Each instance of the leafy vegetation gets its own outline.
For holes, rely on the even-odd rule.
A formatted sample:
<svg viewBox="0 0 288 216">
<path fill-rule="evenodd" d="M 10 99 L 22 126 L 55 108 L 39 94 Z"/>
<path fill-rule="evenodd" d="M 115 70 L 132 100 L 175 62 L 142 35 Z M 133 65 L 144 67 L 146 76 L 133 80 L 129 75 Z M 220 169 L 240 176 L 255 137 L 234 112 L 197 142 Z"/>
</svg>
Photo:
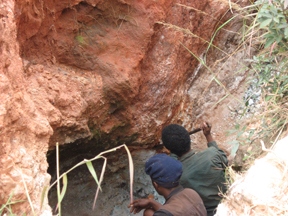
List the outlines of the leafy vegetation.
<svg viewBox="0 0 288 216">
<path fill-rule="evenodd" d="M 235 155 L 240 145 L 249 145 L 256 140 L 262 139 L 267 140 L 278 135 L 272 144 L 277 141 L 282 132 L 286 130 L 287 122 L 286 118 L 287 114 L 288 102 L 287 98 L 288 94 L 287 52 L 288 46 L 287 42 L 288 40 L 288 0 L 261 0 L 254 3 L 251 0 L 251 5 L 243 8 L 233 2 L 233 6 L 229 0 L 229 11 L 238 10 L 232 17 L 217 28 L 210 42 L 203 39 L 186 29 L 167 23 L 157 22 L 165 26 L 192 36 L 198 38 L 207 43 L 207 53 L 210 47 L 215 48 L 226 55 L 221 61 L 231 58 L 240 50 L 247 49 L 250 53 L 251 47 L 257 50 L 257 55 L 245 60 L 250 62 L 250 68 L 243 66 L 243 70 L 249 70 L 249 75 L 246 83 L 255 90 L 259 90 L 260 94 L 256 96 L 254 92 L 242 101 L 237 101 L 244 109 L 239 122 L 236 124 L 234 129 L 227 131 L 227 135 L 236 135 L 235 140 L 231 141 L 232 149 L 230 154 Z M 226 52 L 213 44 L 214 36 L 236 17 L 243 17 L 243 38 L 242 43 L 231 55 Z M 206 55 L 202 58 L 189 50 L 185 45 L 180 42 L 182 46 L 190 52 L 213 76 L 214 81 L 225 90 L 226 94 L 214 106 L 221 102 L 229 96 L 237 100 L 226 88 L 224 84 L 217 78 L 217 72 L 214 72 L 212 68 L 207 65 L 206 60 Z M 259 97 L 258 102 L 259 106 L 257 112 L 251 117 L 249 122 L 242 121 L 245 114 L 249 110 L 250 100 L 256 98 Z M 193 10 L 206 15 L 211 16 L 194 8 L 183 5 L 178 5 Z M 243 157 L 243 160 L 248 159 L 254 152 L 248 151 L 249 154 Z M 228 1 L 217 0 L 224 3 Z M 236 62 L 242 64 L 236 58 Z"/>
<path fill-rule="evenodd" d="M 264 49 L 270 47 L 272 44 L 281 46 L 281 48 L 275 49 L 281 52 L 287 50 L 288 29 L 287 5 L 287 1 L 279 0 L 265 0 L 263 1 L 257 1 L 256 6 L 258 9 L 258 14 L 257 21 L 260 25 L 259 24 L 259 29 L 263 29 L 267 31 L 263 35 L 264 39 L 266 39 L 265 45 Z M 271 47 L 272 51 L 274 46 Z"/>
<path fill-rule="evenodd" d="M 259 54 L 251 59 L 246 60 L 251 62 L 250 76 L 248 82 L 256 88 L 261 89 L 261 106 L 259 112 L 251 118 L 249 122 L 241 128 L 237 124 L 234 129 L 227 131 L 227 135 L 237 133 L 236 140 L 233 141 L 234 146 L 231 153 L 235 154 L 240 144 L 252 143 L 256 139 L 262 139 L 269 140 L 277 135 L 278 135 L 273 143 L 277 141 L 283 131 L 285 131 L 287 126 L 288 96 L 288 74 L 287 53 L 288 45 L 287 41 L 288 37 L 288 11 L 287 7 L 288 1 L 278 0 L 266 0 L 262 1 L 257 1 L 254 6 L 253 9 L 258 12 L 254 14 L 255 18 L 254 21 L 248 30 L 247 35 L 255 40 L 254 47 L 258 49 Z M 249 105 L 248 101 L 253 95 L 245 101 L 246 111 Z M 245 160 L 249 157 L 247 156 L 242 159 Z M 258 127 L 255 127 L 255 123 L 257 123 Z"/>
</svg>

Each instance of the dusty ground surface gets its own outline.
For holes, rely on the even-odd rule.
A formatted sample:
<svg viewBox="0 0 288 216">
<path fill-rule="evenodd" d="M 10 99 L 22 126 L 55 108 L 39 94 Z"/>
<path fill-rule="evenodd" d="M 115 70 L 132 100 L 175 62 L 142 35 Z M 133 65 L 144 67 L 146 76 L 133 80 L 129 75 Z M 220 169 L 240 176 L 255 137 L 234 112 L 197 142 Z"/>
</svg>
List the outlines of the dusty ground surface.
<svg viewBox="0 0 288 216">
<path fill-rule="evenodd" d="M 158 21 L 188 29 L 194 34 L 209 41 L 217 27 L 231 16 L 228 4 L 205 0 L 199 1 L 178 1 L 166 0 L 154 2 L 146 1 L 54 1 L 2 0 L 0 7 L 0 92 L 0 141 L 1 145 L 0 152 L 0 204 L 5 203 L 14 190 L 13 200 L 27 199 L 24 182 L 32 202 L 33 209 L 27 201 L 13 206 L 13 212 L 20 215 L 25 212 L 31 215 L 33 210 L 38 214 L 52 215 L 46 199 L 41 204 L 41 196 L 47 193 L 50 177 L 47 173 L 48 165 L 46 158 L 48 149 L 53 150 L 56 143 L 68 147 L 85 144 L 91 148 L 106 149 L 125 142 L 132 148 L 145 148 L 160 144 L 159 140 L 162 127 L 170 123 L 178 123 L 190 130 L 202 121 L 207 120 L 213 124 L 213 131 L 215 138 L 228 154 L 230 149 L 223 131 L 232 127 L 235 121 L 229 117 L 231 112 L 228 105 L 234 109 L 238 102 L 229 97 L 214 107 L 213 106 L 228 93 L 214 81 L 210 82 L 213 77 L 179 42 L 183 44 L 199 57 L 204 53 L 206 46 L 204 42 L 190 34 L 169 28 Z M 234 75 L 242 66 L 234 60 L 247 58 L 247 54 L 243 51 L 238 53 L 236 58 L 230 59 L 223 67 L 215 66 L 218 78 L 230 93 L 240 98 L 243 91 L 240 87 L 246 75 L 244 70 Z M 239 39 L 227 31 L 220 32 L 215 39 L 215 44 L 229 52 L 235 48 Z M 211 65 L 225 54 L 213 51 L 208 53 L 207 64 Z M 205 148 L 203 136 L 196 134 L 194 140 L 200 148 Z M 182 3 L 210 14 L 212 17 L 199 13 L 194 9 L 182 7 L 176 3 Z M 242 26 L 236 22 L 227 28 L 237 31 Z M 75 148 L 74 153 L 80 150 Z"/>
</svg>

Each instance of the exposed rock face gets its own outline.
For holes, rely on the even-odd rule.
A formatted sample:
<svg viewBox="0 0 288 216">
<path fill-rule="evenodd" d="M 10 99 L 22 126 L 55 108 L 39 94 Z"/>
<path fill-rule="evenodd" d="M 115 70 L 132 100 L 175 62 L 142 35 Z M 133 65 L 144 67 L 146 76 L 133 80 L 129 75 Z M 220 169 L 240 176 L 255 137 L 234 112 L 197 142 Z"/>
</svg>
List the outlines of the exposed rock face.
<svg viewBox="0 0 288 216">
<path fill-rule="evenodd" d="M 50 117 L 50 124 L 54 130 L 53 136 L 49 143 L 53 146 L 56 140 L 62 144 L 71 142 L 77 139 L 90 136 L 92 131 L 88 126 L 98 133 L 109 133 L 111 140 L 121 139 L 132 136 L 133 141 L 145 143 L 155 143 L 155 139 L 161 130 L 161 126 L 183 111 L 181 107 L 187 94 L 188 85 L 187 80 L 192 81 L 198 61 L 178 42 L 180 41 L 195 54 L 200 55 L 204 50 L 205 43 L 200 39 L 167 29 L 156 21 L 164 21 L 189 29 L 195 34 L 205 40 L 210 40 L 218 22 L 228 6 L 217 2 L 204 1 L 191 3 L 189 6 L 211 13 L 216 20 L 179 6 L 175 0 L 154 2 L 147 1 L 61 1 L 61 3 L 20 1 L 16 5 L 18 33 L 22 57 L 29 61 L 26 66 L 27 70 L 27 77 L 32 88 L 42 92 L 36 93 L 42 100 L 40 106 L 44 109 L 43 114 Z M 74 66 L 66 69 L 57 63 Z M 55 64 L 48 67 L 49 63 Z M 51 107 L 46 112 L 46 107 Z"/>
<path fill-rule="evenodd" d="M 215 115 L 206 115 L 206 111 L 227 93 L 222 88 L 218 88 L 216 83 L 208 84 L 213 75 L 205 73 L 204 68 L 198 67 L 198 61 L 181 45 L 179 41 L 199 57 L 205 50 L 205 42 L 199 38 L 169 29 L 157 21 L 163 21 L 188 29 L 194 34 L 209 42 L 219 22 L 229 6 L 220 2 L 207 0 L 191 1 L 162 0 L 158 1 L 105 1 L 95 0 L 79 1 L 3 0 L 0 9 L 0 131 L 1 146 L 0 151 L 0 205 L 5 203 L 14 190 L 13 200 L 27 199 L 24 185 L 25 181 L 36 215 L 52 214 L 45 202 L 41 207 L 41 195 L 49 183 L 50 177 L 47 172 L 46 152 L 58 142 L 62 145 L 81 140 L 93 144 L 95 148 L 108 148 L 124 142 L 131 145 L 148 144 L 152 146 L 158 143 L 162 127 L 170 122 L 182 124 L 189 129 L 193 128 L 194 120 L 200 121 L 202 117 L 210 117 L 216 121 Z M 232 73 L 228 67 L 219 73 L 219 79 L 227 82 L 227 89 L 235 92 L 243 79 L 244 72 L 239 73 L 239 79 L 226 78 Z M 13 206 L 13 212 L 20 215 L 24 212 L 33 214 L 28 201 Z M 184 4 L 210 14 L 211 17 L 190 9 L 184 8 L 176 3 Z M 222 42 L 218 39 L 220 47 L 228 46 L 224 37 Z M 204 97 L 198 98 L 207 86 L 208 90 Z M 223 113 L 223 107 L 215 107 Z M 238 58 L 246 56 L 243 51 Z"/>
</svg>

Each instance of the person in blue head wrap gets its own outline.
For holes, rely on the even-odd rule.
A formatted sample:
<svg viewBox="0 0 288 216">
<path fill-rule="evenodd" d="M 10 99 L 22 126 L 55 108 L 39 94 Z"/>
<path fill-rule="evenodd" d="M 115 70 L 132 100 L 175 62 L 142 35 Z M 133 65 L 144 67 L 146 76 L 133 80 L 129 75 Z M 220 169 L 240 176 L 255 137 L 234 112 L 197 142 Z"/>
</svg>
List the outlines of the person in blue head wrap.
<svg viewBox="0 0 288 216">
<path fill-rule="evenodd" d="M 163 195 L 166 201 L 164 205 L 161 204 L 151 199 L 138 199 L 132 202 L 128 207 L 132 207 L 131 208 L 130 212 L 139 213 L 141 210 L 146 209 L 143 213 L 144 216 L 194 216 L 207 216 L 206 210 L 202 200 L 196 191 L 188 188 L 184 189 L 183 187 L 179 185 L 179 181 L 182 174 L 182 163 L 172 158 L 165 154 L 157 154 L 148 160 L 145 165 L 145 170 L 146 174 L 150 176 L 153 185 L 158 194 Z"/>
</svg>

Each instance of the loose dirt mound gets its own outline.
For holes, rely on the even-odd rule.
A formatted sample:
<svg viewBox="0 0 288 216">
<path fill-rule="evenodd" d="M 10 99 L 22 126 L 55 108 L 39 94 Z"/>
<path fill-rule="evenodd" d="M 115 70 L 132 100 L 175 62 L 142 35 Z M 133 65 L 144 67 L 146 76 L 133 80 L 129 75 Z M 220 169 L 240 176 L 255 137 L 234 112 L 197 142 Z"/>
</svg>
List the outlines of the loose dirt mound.
<svg viewBox="0 0 288 216">
<path fill-rule="evenodd" d="M 239 177 L 232 185 L 225 200 L 217 207 L 217 216 L 240 216 L 249 215 L 253 216 L 283 215 L 288 215 L 288 171 L 288 159 L 287 155 L 288 149 L 288 136 L 277 143 L 274 149 L 268 151 L 269 153 L 263 158 L 256 160 L 254 164 L 243 177 Z M 263 150 L 265 150 L 264 146 Z"/>
</svg>

